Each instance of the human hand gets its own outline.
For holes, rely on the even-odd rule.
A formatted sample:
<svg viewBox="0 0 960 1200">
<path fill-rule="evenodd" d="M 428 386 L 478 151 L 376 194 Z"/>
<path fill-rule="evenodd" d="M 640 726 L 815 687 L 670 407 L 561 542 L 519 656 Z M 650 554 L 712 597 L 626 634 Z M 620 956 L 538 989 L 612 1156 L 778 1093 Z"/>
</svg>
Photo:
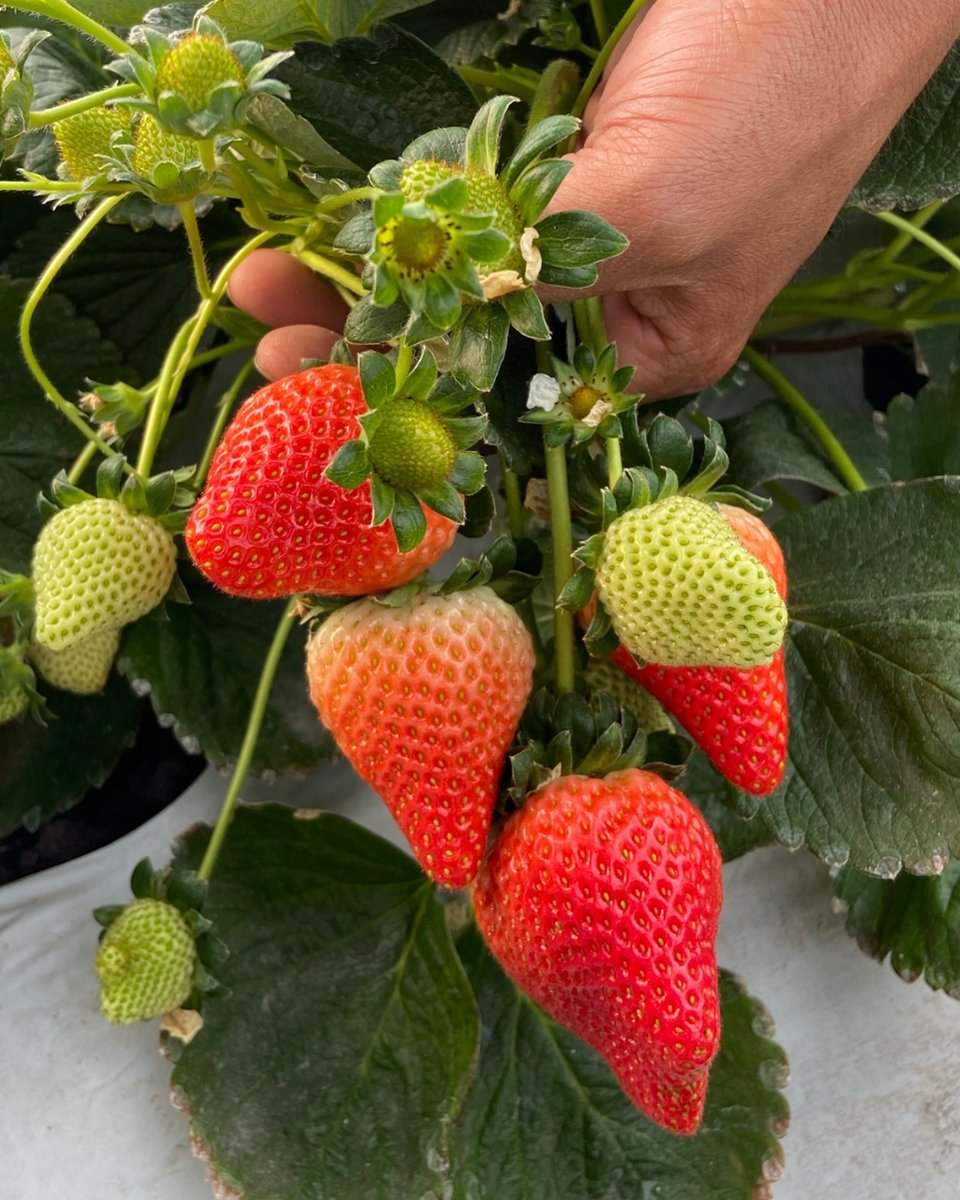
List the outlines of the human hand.
<svg viewBox="0 0 960 1200">
<path fill-rule="evenodd" d="M 572 157 L 574 166 L 550 205 L 553 210 L 590 208 L 632 239 L 627 253 L 605 265 L 593 293 L 603 295 L 608 336 L 618 344 L 620 361 L 637 367 L 634 385 L 652 399 L 694 391 L 715 381 L 732 365 L 765 308 L 817 245 L 897 120 L 960 34 L 960 9 L 955 0 L 927 0 L 910 6 L 879 0 L 869 4 L 813 0 L 657 0 L 627 37 L 585 113 L 584 144 Z"/>
</svg>

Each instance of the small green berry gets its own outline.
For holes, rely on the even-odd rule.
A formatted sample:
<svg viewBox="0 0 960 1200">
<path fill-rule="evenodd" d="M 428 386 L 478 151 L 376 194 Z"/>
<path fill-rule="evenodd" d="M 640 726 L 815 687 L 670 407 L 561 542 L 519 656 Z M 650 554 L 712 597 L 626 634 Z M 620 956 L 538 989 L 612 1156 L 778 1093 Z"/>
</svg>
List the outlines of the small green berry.
<svg viewBox="0 0 960 1200">
<path fill-rule="evenodd" d="M 97 107 L 52 123 L 53 133 L 62 162 L 62 173 L 70 179 L 79 181 L 98 174 L 104 170 L 103 156 L 112 154 L 112 136 L 119 134 L 129 137 L 131 130 L 131 114 L 129 109 L 122 107 Z"/>
<path fill-rule="evenodd" d="M 160 1016 L 182 1005 L 188 998 L 192 989 L 197 956 L 193 935 L 182 913 L 172 905 L 156 899 L 144 898 L 135 901 L 125 908 L 104 933 L 96 960 L 96 968 L 101 984 L 101 1008 L 108 1021 L 125 1024 Z"/>
<path fill-rule="evenodd" d="M 446 479 L 453 467 L 458 452 L 453 438 L 434 409 L 425 402 L 408 398 L 396 398 L 384 407 L 382 418 L 370 440 L 369 450 L 370 462 L 382 480 L 398 490 L 415 493 L 437 486 Z"/>
<path fill-rule="evenodd" d="M 171 92 L 181 95 L 194 112 L 201 112 L 208 107 L 210 93 L 217 87 L 225 83 L 244 84 L 244 70 L 232 50 L 220 39 L 210 34 L 193 33 L 186 36 L 163 56 L 157 68 L 156 85 L 158 93 Z"/>
</svg>

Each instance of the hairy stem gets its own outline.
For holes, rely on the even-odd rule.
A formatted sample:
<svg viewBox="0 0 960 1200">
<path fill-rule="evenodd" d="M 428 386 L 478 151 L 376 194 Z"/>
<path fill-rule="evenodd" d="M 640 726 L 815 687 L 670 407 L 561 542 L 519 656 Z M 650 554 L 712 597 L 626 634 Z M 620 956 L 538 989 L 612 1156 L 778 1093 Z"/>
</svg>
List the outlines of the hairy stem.
<svg viewBox="0 0 960 1200">
<path fill-rule="evenodd" d="M 770 385 L 789 408 L 801 418 L 818 440 L 849 490 L 853 492 L 867 491 L 867 484 L 839 441 L 806 398 L 766 359 L 748 345 L 742 352 L 742 358 L 760 378 Z"/>
<path fill-rule="evenodd" d="M 545 446 L 550 509 L 555 603 L 573 573 L 573 547 L 565 446 Z M 574 659 L 574 614 L 555 604 L 554 615 L 555 646 L 554 652 L 555 688 L 561 694 L 573 691 L 575 684 Z"/>
<path fill-rule="evenodd" d="M 890 266 L 909 245 L 914 240 L 924 241 L 916 236 L 943 205 L 944 200 L 934 200 L 914 216 L 912 220 L 904 220 L 901 227 L 897 221 L 888 221 L 889 213 L 879 213 L 874 215 L 899 229 L 898 235 L 893 239 L 876 261 L 875 266 Z"/>
<path fill-rule="evenodd" d="M 54 18 L 84 33 L 119 55 L 130 53 L 131 47 L 113 32 L 74 7 L 65 0 L 20 0 L 17 5 L 18 9 Z"/>
<path fill-rule="evenodd" d="M 118 452 L 104 441 L 87 422 L 77 408 L 60 393 L 40 365 L 32 344 L 32 323 L 36 310 L 60 271 L 83 242 L 124 196 L 119 195 L 107 198 L 88 214 L 50 260 L 37 280 L 25 304 L 20 317 L 19 332 L 23 356 L 32 374 L 47 397 L 78 430 L 106 456 L 115 456 Z"/>
<path fill-rule="evenodd" d="M 348 289 L 351 293 L 359 297 L 366 296 L 366 291 L 360 279 L 351 271 L 342 265 L 311 250 L 295 250 L 291 248 L 290 252 L 293 256 L 316 272 Z"/>
<path fill-rule="evenodd" d="M 192 201 L 183 201 L 178 207 L 188 241 L 198 294 L 204 299 L 210 296 L 210 283 L 203 245 L 195 210 Z"/>
<path fill-rule="evenodd" d="M 89 440 L 76 457 L 67 474 L 68 481 L 72 484 L 78 484 L 87 468 L 97 453 L 97 446 Z"/>
<path fill-rule="evenodd" d="M 131 83 L 110 86 L 87 94 L 71 101 L 67 101 L 48 109 L 31 112 L 28 125 L 32 128 L 45 126 L 89 110 L 93 108 L 102 106 L 114 100 L 139 94 L 140 88 L 138 84 Z"/>
<path fill-rule="evenodd" d="M 293 624 L 298 601 L 295 596 L 288 602 L 278 625 L 262 669 L 239 755 L 226 796 L 198 872 L 199 880 L 208 880 L 211 876 L 224 841 L 254 754 L 270 693 L 282 653 Z"/>
</svg>

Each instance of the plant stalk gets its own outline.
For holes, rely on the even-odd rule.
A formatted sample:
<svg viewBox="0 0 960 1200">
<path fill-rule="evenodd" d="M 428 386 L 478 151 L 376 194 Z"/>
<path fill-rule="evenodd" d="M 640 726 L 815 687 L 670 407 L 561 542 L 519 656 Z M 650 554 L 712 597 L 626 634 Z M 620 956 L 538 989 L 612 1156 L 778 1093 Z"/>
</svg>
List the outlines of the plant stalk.
<svg viewBox="0 0 960 1200">
<path fill-rule="evenodd" d="M 545 448 L 550 509 L 555 603 L 573 573 L 573 545 L 567 475 L 566 449 L 563 445 Z M 554 604 L 554 631 L 555 635 L 554 656 L 555 686 L 559 694 L 573 692 L 575 684 L 574 655 L 574 614 Z"/>
<path fill-rule="evenodd" d="M 219 815 L 198 872 L 199 879 L 205 881 L 210 878 L 224 841 L 255 751 L 270 693 L 282 653 L 293 624 L 298 601 L 294 596 L 286 605 L 264 662 L 237 762 Z"/>
<path fill-rule="evenodd" d="M 115 85 L 92 92 L 71 101 L 67 101 L 48 109 L 31 112 L 28 125 L 32 128 L 45 126 L 106 104 L 114 100 L 139 94 L 140 86 L 134 83 L 125 84 Z"/>
</svg>

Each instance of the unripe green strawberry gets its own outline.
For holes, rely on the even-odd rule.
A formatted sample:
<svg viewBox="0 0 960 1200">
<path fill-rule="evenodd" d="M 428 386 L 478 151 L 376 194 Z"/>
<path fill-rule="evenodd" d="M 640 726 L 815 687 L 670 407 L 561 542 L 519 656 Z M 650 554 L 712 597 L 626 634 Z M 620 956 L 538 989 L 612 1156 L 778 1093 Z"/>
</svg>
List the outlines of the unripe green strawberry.
<svg viewBox="0 0 960 1200">
<path fill-rule="evenodd" d="M 155 518 L 132 513 L 118 500 L 89 498 L 57 512 L 44 527 L 34 549 L 33 574 L 36 599 L 35 640 L 53 650 L 64 650 L 100 629 L 126 625 L 149 612 L 164 598 L 176 571 L 176 547 L 170 534 Z"/>
<path fill-rule="evenodd" d="M 786 607 L 768 570 L 744 548 L 720 513 L 712 506 L 690 496 L 676 495 L 624 513 L 608 527 L 596 572 L 596 588 L 622 644 L 638 659 L 666 666 L 720 666 L 746 668 L 768 664 L 782 644 L 787 622 Z"/>
<path fill-rule="evenodd" d="M 34 674 L 24 660 L 24 647 L 22 643 L 14 642 L 10 645 L 4 645 L 0 640 L 0 725 L 11 722 L 26 712 L 37 698 L 34 687 L 35 681 Z"/>
<path fill-rule="evenodd" d="M 195 112 L 203 111 L 207 107 L 210 94 L 219 84 L 232 83 L 243 85 L 245 77 L 243 68 L 233 52 L 221 39 L 209 34 L 190 33 L 162 57 L 156 72 L 157 93 L 173 92 L 183 97 Z"/>
<path fill-rule="evenodd" d="M 102 691 L 108 678 L 119 645 L 120 631 L 119 626 L 107 626 L 81 639 L 64 650 L 53 650 L 37 642 L 32 643 L 29 650 L 30 660 L 50 684 L 65 691 L 79 695 L 92 695 Z"/>
<path fill-rule="evenodd" d="M 446 479 L 453 467 L 457 454 L 456 443 L 434 408 L 425 402 L 408 398 L 395 398 L 382 409 L 382 418 L 370 440 L 369 455 L 372 466 L 381 478 L 397 490 L 419 492 L 438 485 Z"/>
<path fill-rule="evenodd" d="M 96 107 L 55 122 L 52 127 L 58 151 L 62 161 L 62 172 L 67 178 L 79 181 L 98 174 L 104 170 L 103 156 L 113 153 L 111 141 L 114 134 L 130 135 L 132 115 L 126 107 Z"/>
<path fill-rule="evenodd" d="M 455 177 L 465 178 L 467 185 L 467 200 L 461 211 L 470 215 L 494 213 L 494 226 L 511 239 L 512 250 L 500 261 L 484 265 L 484 273 L 512 267 L 522 271 L 523 262 L 518 250 L 519 240 L 523 232 L 523 222 L 500 180 L 483 172 L 434 160 L 416 160 L 405 167 L 400 180 L 400 190 L 407 201 L 421 200 L 429 191 Z"/>
<path fill-rule="evenodd" d="M 199 166 L 199 148 L 195 139 L 173 133 L 163 128 L 151 114 L 144 113 L 138 119 L 133 139 L 134 151 L 131 162 L 134 171 L 147 179 L 153 179 L 155 168 L 162 162 L 171 163 L 180 169 Z"/>
<path fill-rule="evenodd" d="M 101 1009 L 108 1021 L 125 1024 L 160 1016 L 182 1005 L 188 998 L 192 989 L 197 955 L 193 935 L 182 913 L 172 905 L 160 900 L 144 898 L 133 902 L 121 912 L 104 933 L 96 959 L 96 968 L 101 984 Z"/>
</svg>

